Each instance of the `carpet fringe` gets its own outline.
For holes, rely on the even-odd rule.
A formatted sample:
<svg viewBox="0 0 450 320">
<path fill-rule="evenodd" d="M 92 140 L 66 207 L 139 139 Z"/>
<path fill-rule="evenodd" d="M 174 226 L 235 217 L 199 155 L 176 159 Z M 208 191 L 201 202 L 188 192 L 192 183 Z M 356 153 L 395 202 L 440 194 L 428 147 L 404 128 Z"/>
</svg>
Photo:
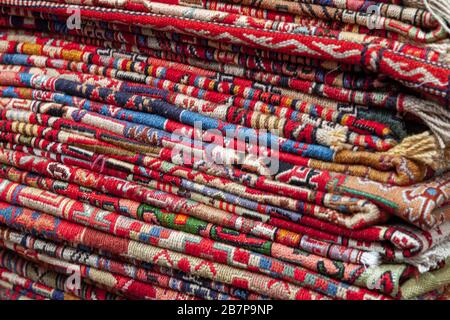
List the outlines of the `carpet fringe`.
<svg viewBox="0 0 450 320">
<path fill-rule="evenodd" d="M 441 149 L 445 149 L 450 146 L 450 111 L 437 103 L 416 98 L 412 96 L 406 96 L 403 102 L 403 110 L 412 114 L 420 118 L 429 128 L 434 134 Z"/>
<path fill-rule="evenodd" d="M 433 16 L 448 34 L 450 34 L 450 2 L 447 0 L 423 0 L 424 5 L 425 7 Z"/>
<path fill-rule="evenodd" d="M 438 267 L 440 263 L 447 259 L 450 255 L 450 240 L 448 240 L 435 246 L 422 254 L 411 258 L 408 258 L 404 261 L 417 267 L 420 273 L 424 273 L 429 271 Z"/>
<path fill-rule="evenodd" d="M 422 164 L 429 166 L 435 170 L 441 171 L 449 168 L 449 148 L 442 149 L 438 146 L 437 139 L 427 131 L 420 134 L 410 136 L 406 138 L 399 144 L 385 153 L 385 154 L 402 156 Z"/>
</svg>

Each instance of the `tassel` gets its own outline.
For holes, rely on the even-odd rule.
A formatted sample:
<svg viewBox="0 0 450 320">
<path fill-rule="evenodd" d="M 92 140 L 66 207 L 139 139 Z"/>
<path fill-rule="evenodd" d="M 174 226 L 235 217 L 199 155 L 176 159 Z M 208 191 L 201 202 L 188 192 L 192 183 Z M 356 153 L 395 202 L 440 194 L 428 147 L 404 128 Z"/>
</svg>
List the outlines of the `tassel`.
<svg viewBox="0 0 450 320">
<path fill-rule="evenodd" d="M 436 103 L 416 98 L 412 96 L 406 96 L 402 102 L 403 111 L 411 113 L 421 119 L 428 127 L 435 136 L 437 140 L 440 149 L 447 149 L 450 145 L 450 111 L 446 109 L 442 106 Z"/>
<path fill-rule="evenodd" d="M 447 0 L 423 0 L 424 4 L 426 8 L 433 16 L 449 35 L 450 33 L 450 2 Z"/>
<path fill-rule="evenodd" d="M 361 257 L 361 262 L 365 267 L 368 266 L 368 267 L 377 266 L 381 264 L 381 257 L 379 253 L 375 252 L 364 252 Z"/>
<path fill-rule="evenodd" d="M 437 171 L 444 171 L 450 168 L 450 157 L 449 149 L 443 149 L 438 145 L 436 137 L 431 134 L 427 131 L 420 134 L 410 136 L 406 138 L 399 144 L 388 151 L 384 154 L 401 156 L 426 165 Z"/>
<path fill-rule="evenodd" d="M 440 263 L 441 263 L 450 257 L 450 239 L 436 245 L 423 253 L 416 256 L 410 258 L 406 258 L 405 261 L 406 262 L 413 265 L 417 267 L 420 273 L 424 273 L 429 271 L 438 267 Z"/>
<path fill-rule="evenodd" d="M 347 138 L 347 128 L 343 127 L 342 128 L 332 129 L 333 130 L 318 128 L 317 131 L 317 139 L 318 143 L 332 147 L 335 146 L 344 146 L 346 142 Z"/>
</svg>

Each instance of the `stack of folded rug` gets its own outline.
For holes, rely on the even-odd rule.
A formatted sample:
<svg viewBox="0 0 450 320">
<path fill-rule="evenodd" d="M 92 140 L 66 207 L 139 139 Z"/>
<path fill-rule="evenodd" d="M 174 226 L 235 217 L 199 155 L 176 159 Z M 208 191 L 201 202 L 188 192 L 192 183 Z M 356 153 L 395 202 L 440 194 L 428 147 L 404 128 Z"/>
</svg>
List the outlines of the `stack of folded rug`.
<svg viewBox="0 0 450 320">
<path fill-rule="evenodd" d="M 323 299 L 449 299 L 450 279 L 450 5 L 444 0 L 155 0 L 56 0 L 48 1 L 0 0 L 0 299 Z"/>
</svg>

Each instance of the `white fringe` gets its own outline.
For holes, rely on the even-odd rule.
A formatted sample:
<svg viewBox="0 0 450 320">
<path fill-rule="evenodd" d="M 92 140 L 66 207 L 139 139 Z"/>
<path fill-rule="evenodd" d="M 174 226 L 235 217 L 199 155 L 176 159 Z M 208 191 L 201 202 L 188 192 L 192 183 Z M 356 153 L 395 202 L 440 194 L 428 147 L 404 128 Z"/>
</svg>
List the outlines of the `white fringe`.
<svg viewBox="0 0 450 320">
<path fill-rule="evenodd" d="M 417 267 L 420 273 L 424 273 L 428 271 L 437 267 L 439 263 L 450 257 L 450 239 L 449 239 L 435 246 L 421 254 L 417 256 L 410 258 L 405 259 L 405 262 Z"/>
<path fill-rule="evenodd" d="M 450 111 L 434 102 L 416 98 L 412 96 L 405 97 L 403 106 L 404 110 L 419 117 L 428 127 L 436 137 L 441 148 L 444 149 L 450 146 Z"/>
<path fill-rule="evenodd" d="M 381 264 L 381 257 L 379 253 L 375 252 L 364 252 L 361 257 L 361 262 L 363 265 L 371 267 L 372 266 L 377 266 Z"/>
<path fill-rule="evenodd" d="M 450 1 L 446 0 L 423 0 L 425 7 L 442 26 L 447 32 L 449 35 L 450 33 Z"/>
</svg>

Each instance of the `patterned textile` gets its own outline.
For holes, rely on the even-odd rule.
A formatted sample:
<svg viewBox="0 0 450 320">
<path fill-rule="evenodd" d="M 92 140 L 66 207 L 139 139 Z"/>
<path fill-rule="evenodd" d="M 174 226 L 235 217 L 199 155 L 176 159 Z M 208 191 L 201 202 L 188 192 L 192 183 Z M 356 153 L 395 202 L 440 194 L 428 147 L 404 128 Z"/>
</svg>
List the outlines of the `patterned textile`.
<svg viewBox="0 0 450 320">
<path fill-rule="evenodd" d="M 50 0 L 44 1 L 0 0 L 0 300 L 112 300 L 135 299 L 180 300 L 268 300 L 272 299 L 327 300 L 448 299 L 450 279 L 450 21 L 445 14 L 436 15 L 437 0 L 423 6 L 415 1 L 273 0 Z"/>
<path fill-rule="evenodd" d="M 294 33 L 289 35 L 289 41 L 286 34 L 248 28 L 242 33 L 239 26 L 233 25 L 228 26 L 224 35 L 224 26 L 216 22 L 180 17 L 169 15 L 138 13 L 134 11 L 123 11 L 119 9 L 106 9 L 98 7 L 79 6 L 80 13 L 84 18 L 108 21 L 118 21 L 151 27 L 158 30 L 172 31 L 187 34 L 200 35 L 208 39 L 221 41 L 232 44 L 237 44 L 284 53 L 295 55 L 304 55 L 308 57 L 338 61 L 343 63 L 363 65 L 373 72 L 381 72 L 413 86 L 428 77 L 430 80 L 423 86 L 416 88 L 420 91 L 429 92 L 438 96 L 445 97 L 449 87 L 448 77 L 450 71 L 442 66 L 431 63 L 421 59 L 415 60 L 412 56 L 402 55 L 391 49 L 385 49 L 379 45 L 375 44 L 366 48 L 363 44 L 342 40 L 340 44 L 334 39 L 326 37 L 317 37 Z M 51 13 L 65 17 L 70 16 L 68 5 L 42 1 L 10 0 L 2 0 L 0 4 L 7 5 L 11 8 L 26 6 L 30 12 L 40 12 Z M 414 67 L 419 67 L 423 70 L 420 76 L 410 70 L 414 61 Z"/>
</svg>

